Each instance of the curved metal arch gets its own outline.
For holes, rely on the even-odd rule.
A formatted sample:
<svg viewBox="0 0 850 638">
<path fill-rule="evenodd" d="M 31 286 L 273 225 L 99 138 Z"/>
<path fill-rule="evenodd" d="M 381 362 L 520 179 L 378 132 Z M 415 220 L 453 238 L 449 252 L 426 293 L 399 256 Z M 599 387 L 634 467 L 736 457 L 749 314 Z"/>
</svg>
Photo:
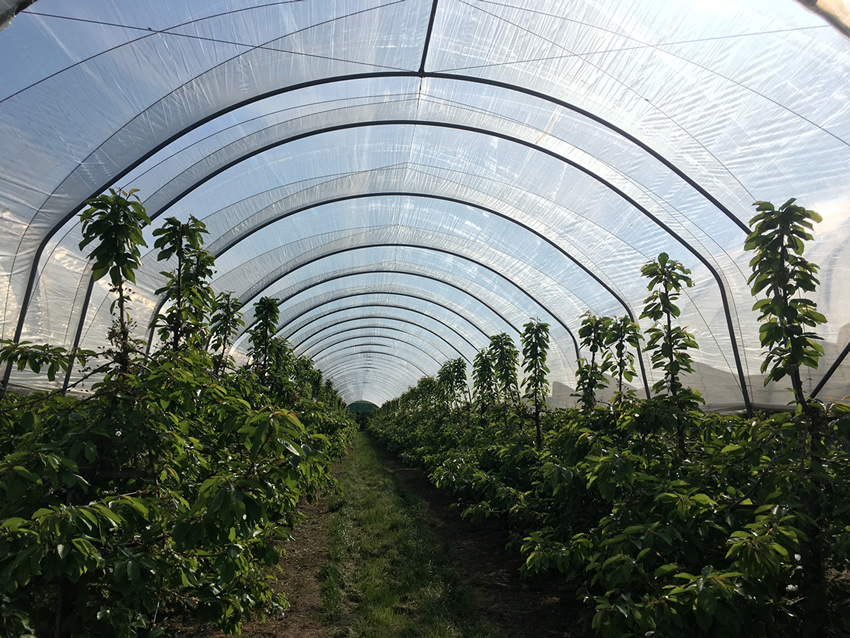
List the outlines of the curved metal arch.
<svg viewBox="0 0 850 638">
<path fill-rule="evenodd" d="M 339 352 L 356 349 L 356 348 L 371 347 L 394 349 L 400 353 L 408 349 L 399 347 L 399 344 L 404 344 L 409 347 L 410 351 L 408 354 L 414 354 L 413 350 L 420 352 L 435 363 L 438 367 L 444 365 L 446 361 L 441 359 L 419 346 L 399 338 L 387 336 L 380 337 L 376 336 L 370 337 L 374 339 L 381 339 L 386 341 L 393 342 L 393 344 L 376 342 L 372 343 L 367 342 L 367 337 L 362 336 L 346 338 L 337 344 L 332 344 L 314 356 L 332 356 Z M 358 340 L 365 341 L 361 343 L 351 343 L 340 348 L 335 348 L 335 346 L 344 342 L 356 341 Z"/>
<path fill-rule="evenodd" d="M 369 244 L 339 249 L 310 259 L 275 278 L 263 287 L 260 292 L 253 294 L 256 296 L 273 285 L 278 281 L 302 268 L 326 258 L 358 250 L 391 247 L 413 248 L 446 254 L 471 262 L 503 279 L 518 289 L 560 324 L 572 339 L 577 359 L 580 355 L 578 343 L 573 333 L 556 314 L 552 313 L 545 305 L 525 290 L 521 286 L 493 268 L 483 263 L 459 253 L 440 248 L 421 245 L 393 242 L 395 243 Z M 433 280 L 456 289 L 466 295 L 474 299 L 486 307 L 519 334 L 523 332 L 515 326 L 491 306 L 468 291 L 448 282 L 431 276 L 418 273 L 401 273 L 407 275 L 417 276 Z M 280 306 L 301 292 L 300 291 L 278 301 Z M 244 327 L 243 333 L 249 330 L 256 322 L 252 322 Z M 355 276 L 362 273 L 352 273 L 346 276 Z M 148 339 L 152 339 L 153 331 Z M 245 307 L 244 303 L 240 308 Z"/>
<path fill-rule="evenodd" d="M 340 377 L 340 388 L 338 392 L 349 403 L 355 400 L 368 400 L 376 404 L 381 404 L 399 396 L 408 390 L 411 386 L 415 385 L 415 381 L 401 381 L 390 374 L 383 372 L 379 374 L 377 369 L 373 368 L 361 376 L 351 371 L 343 371 Z M 376 384 L 380 384 L 380 388 L 374 388 Z"/>
<path fill-rule="evenodd" d="M 367 374 L 370 378 L 382 382 L 382 391 L 379 393 L 388 395 L 385 401 L 401 394 L 414 385 L 416 381 L 407 381 L 386 370 L 384 366 L 377 367 L 371 365 L 367 368 L 335 368 L 329 372 L 341 384 L 365 388 L 367 384 L 362 381 L 360 377 L 365 378 Z"/>
<path fill-rule="evenodd" d="M 338 353 L 359 348 L 385 348 L 396 351 L 400 354 L 407 349 L 398 347 L 398 344 L 405 344 L 410 347 L 410 351 L 406 352 L 407 356 L 412 355 L 414 350 L 420 352 L 435 363 L 439 367 L 446 363 L 420 347 L 397 338 L 391 337 L 385 337 L 386 340 L 394 342 L 397 345 L 393 345 L 382 343 L 364 343 L 345 345 L 341 348 L 331 349 L 329 348 L 312 357 L 313 361 L 317 363 L 316 357 L 325 357 L 334 356 Z M 407 358 L 405 359 L 412 363 L 411 359 Z M 363 339 L 356 337 L 352 339 Z"/>
<path fill-rule="evenodd" d="M 360 401 L 368 402 L 378 406 L 392 400 L 406 391 L 408 389 L 397 386 L 384 386 L 388 388 L 391 387 L 394 389 L 380 392 L 376 392 L 366 384 L 360 382 L 355 378 L 351 378 L 343 383 L 344 390 L 340 390 L 340 394 L 346 403 L 351 404 Z"/>
<path fill-rule="evenodd" d="M 349 122 L 302 132 L 255 148 L 223 164 L 205 175 L 176 195 L 150 216 L 152 221 L 162 215 L 176 203 L 207 182 L 233 167 L 275 148 L 304 139 L 339 131 L 381 126 L 421 126 L 459 130 L 502 139 L 544 154 L 570 166 L 589 177 L 617 195 L 650 220 L 689 251 L 713 272 L 713 268 L 701 254 L 666 224 L 630 196 L 606 179 L 578 162 L 536 143 L 497 131 L 458 123 L 429 120 L 420 120 L 400 118 L 359 122 Z"/>
<path fill-rule="evenodd" d="M 314 322 L 318 320 L 339 312 L 364 308 L 373 308 L 380 307 L 397 309 L 417 313 L 417 311 L 407 306 L 382 302 L 371 302 L 328 311 L 311 319 L 289 334 L 283 337 L 288 340 L 293 335 Z M 439 302 L 423 297 L 406 293 L 385 293 L 390 295 L 414 298 L 437 306 L 459 317 L 483 335 L 484 339 L 489 343 L 490 336 L 480 327 L 458 312 Z M 333 298 L 328 301 L 321 302 L 309 308 L 279 327 L 276 334 L 282 333 L 289 325 L 298 320 L 306 314 L 331 303 L 344 299 L 370 295 L 375 293 L 352 293 Z M 465 339 L 476 351 L 475 346 Z"/>
<path fill-rule="evenodd" d="M 418 327 L 428 329 L 423 326 L 411 320 L 381 315 L 365 315 L 341 321 L 337 324 L 328 325 L 314 332 L 309 336 L 304 339 L 304 341 L 328 329 L 348 322 L 357 321 L 377 319 L 397 321 Z M 478 349 L 456 329 L 438 318 L 429 315 L 429 318 L 444 326 L 477 352 Z M 370 305 L 365 306 L 357 306 L 335 310 L 317 317 L 292 333 L 294 334 L 313 322 L 331 315 L 360 307 L 373 307 Z M 400 309 L 404 308 L 405 310 L 414 314 L 420 314 L 410 308 L 392 305 L 388 305 L 385 307 Z M 455 347 L 450 342 L 435 332 L 434 334 L 441 338 L 452 347 Z M 282 330 L 278 330 L 275 334 L 275 336 L 279 335 Z"/>
<path fill-rule="evenodd" d="M 197 120 L 155 145 L 113 176 L 74 207 L 49 230 L 36 249 L 31 265 L 13 341 L 20 341 L 42 254 L 56 232 L 85 207 L 85 202 L 97 196 L 151 157 L 182 137 L 205 124 L 231 112 L 268 98 L 319 86 L 373 79 L 404 78 L 431 78 L 485 85 L 527 95 L 577 113 L 599 124 L 644 150 L 691 186 L 738 226 L 745 234 L 750 231 L 732 212 L 697 182 L 659 152 L 626 131 L 604 118 L 564 100 L 521 86 L 479 77 L 454 73 L 427 72 L 423 69 L 427 47 L 423 51 L 422 67 L 416 72 L 400 71 L 387 71 L 351 74 L 319 78 L 265 92 L 234 103 Z M 7 387 L 11 369 L 9 364 L 3 377 L 3 388 Z M 743 387 L 744 401 L 750 411 L 748 392 Z M 733 337 L 732 342 L 737 355 L 736 341 Z M 740 375 L 742 370 L 738 363 Z"/>
<path fill-rule="evenodd" d="M 345 273 L 315 282 L 301 289 L 282 298 L 277 298 L 278 306 L 281 306 L 296 296 L 317 286 L 340 278 L 356 276 L 362 274 L 372 274 L 380 272 L 391 274 L 401 274 L 429 279 L 453 288 L 474 299 L 487 308 L 514 330 L 520 332 L 515 326 L 497 311 L 481 299 L 456 285 L 445 281 L 436 277 L 420 273 L 390 270 L 375 270 L 373 271 L 363 271 L 352 273 Z M 281 279 L 302 267 L 331 256 L 344 252 L 361 248 L 368 248 L 394 246 L 394 244 L 376 244 L 356 247 L 352 247 L 324 255 L 304 263 L 274 279 L 263 290 L 273 285 Z M 255 325 L 256 320 L 242 327 L 242 331 L 235 337 L 234 342 L 239 339 Z M 155 330 L 152 325 L 149 331 L 147 347 L 149 351 L 152 346 Z M 162 301 L 155 307 L 155 313 L 159 312 L 164 302 Z M 381 291 L 363 294 L 395 294 Z M 241 305 L 240 309 L 246 307 L 246 303 Z M 439 252 L 439 249 L 432 249 Z M 257 292 L 252 298 L 257 296 Z M 280 330 L 275 333 L 279 334 Z"/>
<path fill-rule="evenodd" d="M 420 348 L 410 341 L 406 340 L 405 338 L 379 334 L 372 334 L 368 335 L 355 335 L 346 337 L 325 345 L 315 355 L 323 353 L 340 344 L 355 341 L 388 340 L 406 344 L 426 352 L 424 349 Z M 418 338 L 422 342 L 428 344 L 428 342 L 414 334 L 403 331 L 398 331 L 410 336 Z M 439 360 L 429 354 L 440 366 L 450 359 Z M 312 359 L 314 355 L 308 354 L 306 348 L 301 355 Z M 435 348 L 436 352 L 442 357 L 446 357 L 443 352 Z"/>
<path fill-rule="evenodd" d="M 568 165 L 601 184 L 626 202 L 657 225 L 689 252 L 711 273 L 719 289 L 743 399 L 748 412 L 752 409 L 732 318 L 726 288 L 719 273 L 705 256 L 671 228 L 633 198 L 603 177 L 572 159 L 532 142 L 496 131 L 455 123 L 424 120 L 391 119 L 365 122 L 352 122 L 301 133 L 252 150 L 241 157 L 227 163 L 212 171 L 164 206 L 158 214 L 163 212 L 180 199 L 217 175 L 240 163 L 275 147 L 299 140 L 335 131 L 378 126 L 429 126 L 465 131 L 498 138 L 540 152 Z"/>
<path fill-rule="evenodd" d="M 428 333 L 438 339 L 460 357 L 469 362 L 468 358 L 451 342 L 442 335 L 427 327 L 409 320 L 389 317 L 384 317 L 385 321 L 333 330 L 343 324 L 364 320 L 360 318 L 355 318 L 343 321 L 338 324 L 330 324 L 306 337 L 296 344 L 291 342 L 294 349 L 302 347 L 306 350 L 328 339 L 341 334 L 361 330 L 386 330 L 418 336 L 424 340 L 418 332 L 392 325 L 384 325 L 386 321 L 398 322 L 407 326 L 412 326 Z M 332 331 L 308 344 L 306 343 L 318 335 L 329 330 Z M 432 341 L 428 342 L 437 343 Z"/>
<path fill-rule="evenodd" d="M 349 359 L 343 359 L 332 362 L 325 366 L 325 378 L 333 379 L 335 375 L 344 374 L 358 374 L 368 372 L 378 376 L 383 376 L 391 385 L 404 386 L 405 382 L 404 378 L 393 372 L 392 363 L 388 363 L 382 359 L 373 357 L 363 361 L 353 361 Z M 410 367 L 416 369 L 414 383 L 422 378 L 435 378 L 412 366 Z M 391 353 L 379 352 L 372 355 L 388 355 Z"/>
<path fill-rule="evenodd" d="M 745 233 L 749 234 L 749 228 L 724 205 L 701 186 L 662 155 L 624 130 L 606 120 L 570 103 L 536 91 L 498 81 L 452 73 L 426 73 L 417 75 L 421 77 L 462 82 L 478 83 L 510 91 L 519 92 L 577 113 L 625 138 L 658 160 L 697 191 Z M 167 202 L 156 212 L 150 215 L 153 220 L 196 187 L 234 165 L 270 148 L 320 133 L 350 127 L 344 124 L 316 131 L 308 131 L 254 150 L 216 170 Z M 378 73 L 336 77 L 336 81 L 341 82 L 364 79 L 383 79 L 393 77 L 410 77 L 405 73 Z M 442 124 L 451 127 L 464 128 L 464 125 L 422 120 L 421 124 L 436 126 Z M 203 124 L 231 111 L 227 110 L 214 117 L 203 120 Z M 487 129 L 468 129 L 483 131 L 499 136 L 498 132 Z M 272 91 L 258 100 L 264 99 L 280 94 Z M 387 120 L 384 122 L 415 122 L 415 120 Z M 322 80 L 309 86 L 316 86 L 329 83 Z M 546 150 L 534 144 L 526 143 L 539 150 Z M 505 119 L 500 114 L 492 113 L 496 118 Z M 589 169 L 578 169 L 590 175 Z M 120 179 L 122 175 L 113 179 L 110 184 Z M 358 123 L 362 126 L 367 126 L 371 123 Z M 71 217 L 67 217 L 59 225 L 63 224 Z M 568 139 L 556 138 L 568 143 Z M 145 156 L 144 161 L 155 153 Z M 375 124 L 382 122 L 374 120 Z"/>
<path fill-rule="evenodd" d="M 415 381 L 404 381 L 378 368 L 370 368 L 367 375 L 365 371 L 361 374 L 352 370 L 344 370 L 337 372 L 340 385 L 345 387 L 347 395 L 356 397 L 360 399 L 370 391 L 374 392 L 373 396 L 377 395 L 381 397 L 378 402 L 388 401 L 402 394 L 413 385 L 415 385 Z M 381 383 L 381 388 L 376 390 L 372 387 L 375 381 Z M 365 381 L 368 377 L 369 381 Z"/>
<path fill-rule="evenodd" d="M 376 376 L 380 376 L 396 385 L 400 380 L 398 375 L 388 371 L 386 365 L 380 362 L 381 360 L 372 358 L 367 361 L 363 361 L 359 362 L 348 359 L 341 360 L 331 363 L 325 367 L 326 374 L 324 378 L 330 379 L 332 383 L 336 384 L 332 375 L 346 375 L 367 372 Z M 429 374 L 424 376 L 432 378 Z M 386 353 L 376 353 L 379 354 L 388 354 Z"/>
<path fill-rule="evenodd" d="M 519 334 L 521 332 L 513 324 L 491 306 L 474 295 L 453 284 L 448 283 L 431 276 L 421 275 L 424 278 L 433 280 L 457 290 L 477 301 L 482 305 L 490 310 L 498 318 L 513 330 Z M 376 290 L 376 291 L 357 293 L 350 296 L 371 294 L 382 295 L 395 295 L 411 297 L 427 300 L 429 298 L 416 295 Z M 234 339 L 234 343 L 250 330 L 257 322 L 253 321 L 244 326 L 242 332 Z M 281 299 L 277 299 L 279 307 L 302 291 L 299 291 Z M 334 300 L 346 297 L 348 295 L 331 298 Z M 273 285 L 278 279 L 269 283 L 269 286 Z M 345 252 L 352 249 L 344 249 Z M 357 273 L 353 273 L 349 276 L 353 276 Z M 290 273 L 285 273 L 282 277 Z"/>
<path fill-rule="evenodd" d="M 416 332 L 397 327 L 380 325 L 376 323 L 352 327 L 334 331 L 308 345 L 304 345 L 318 333 L 323 332 L 329 328 L 339 327 L 337 326 L 328 326 L 301 341 L 299 344 L 292 344 L 294 349 L 302 347 L 305 352 L 315 346 L 327 340 L 345 333 L 361 330 L 384 330 L 402 333 L 418 337 L 424 341 L 424 337 L 419 336 Z M 471 365 L 472 362 L 455 346 L 441 335 L 430 329 L 410 321 L 398 319 L 398 321 L 415 326 L 435 336 L 443 342 L 461 358 Z"/>
<path fill-rule="evenodd" d="M 219 167 L 196 182 L 163 206 L 154 216 L 160 215 L 175 203 L 200 186 L 221 173 L 236 165 L 268 150 L 299 140 L 335 131 L 378 126 L 430 126 L 470 132 L 499 138 L 542 153 L 568 165 L 596 181 L 625 201 L 667 233 L 704 265 L 712 275 L 719 289 L 742 394 L 747 410 L 751 412 L 751 405 L 729 304 L 726 288 L 720 275 L 707 258 L 671 228 L 633 198 L 603 177 L 572 159 L 532 142 L 496 131 L 455 123 L 424 120 L 392 119 L 364 122 L 352 122 L 301 133 L 257 148 Z"/>
<path fill-rule="evenodd" d="M 835 371 L 840 367 L 844 360 L 850 353 L 850 343 L 848 343 L 834 361 L 826 373 L 821 379 L 809 396 L 813 399 L 821 391 Z"/>
<path fill-rule="evenodd" d="M 421 372 L 423 376 L 431 376 L 416 364 L 405 358 L 390 352 L 368 350 L 359 353 L 359 355 L 384 356 L 393 358 L 402 361 Z M 352 347 L 340 349 L 342 350 L 352 349 L 358 346 L 350 346 Z M 328 378 L 331 378 L 331 372 L 327 373 Z M 320 366 L 319 362 L 316 362 L 317 366 Z M 341 351 L 338 351 L 332 354 L 336 354 Z M 367 357 L 366 361 L 368 361 Z"/>
<path fill-rule="evenodd" d="M 479 210 L 504 220 L 530 233 L 553 248 L 582 270 L 614 297 L 634 322 L 634 317 L 630 308 L 625 300 L 605 282 L 589 269 L 584 263 L 543 233 L 501 211 L 473 202 L 454 197 L 431 193 L 422 193 L 411 191 L 377 191 L 379 192 L 362 193 L 340 196 L 301 206 L 265 221 L 224 245 L 221 249 L 213 253 L 216 257 L 220 257 L 244 240 L 259 231 L 286 218 L 323 206 L 353 200 L 384 197 L 404 197 L 430 199 L 452 203 Z"/>
<path fill-rule="evenodd" d="M 401 375 L 399 365 L 387 359 L 372 359 L 369 364 L 358 368 L 344 362 L 337 363 L 328 368 L 328 376 L 339 380 L 340 385 L 346 384 L 359 396 L 372 392 L 382 397 L 383 401 L 390 400 L 399 396 L 411 388 L 416 386 L 422 378 L 434 378 L 423 374 L 413 368 Z"/>
<path fill-rule="evenodd" d="M 636 208 L 653 220 L 675 238 L 707 266 L 715 276 L 721 289 L 721 295 L 724 301 L 724 308 L 728 314 L 728 308 L 726 304 L 725 290 L 716 272 L 702 256 L 656 218 L 646 209 L 630 198 L 624 193 L 588 169 L 569 159 L 523 140 L 492 131 L 448 123 L 430 122 L 425 121 L 421 124 L 454 128 L 499 137 L 548 154 L 565 162 L 593 178 L 606 184 L 622 197 L 627 199 Z M 199 181 L 162 207 L 152 218 L 163 213 L 178 200 L 219 173 L 253 156 L 271 148 L 299 139 L 335 130 L 361 127 L 366 126 L 392 124 L 410 124 L 416 122 L 412 120 L 389 121 L 362 123 L 351 123 L 308 132 L 294 136 L 285 140 L 277 141 L 264 147 L 256 149 L 208 174 L 205 178 Z M 576 259 L 556 244 L 537 231 L 503 214 L 452 198 L 445 197 L 444 200 L 482 209 L 497 215 L 504 219 L 508 219 L 547 242 L 568 258 L 579 266 L 619 301 L 633 321 L 634 317 L 628 304 L 606 284 Z M 572 332 L 558 317 L 526 291 L 523 291 L 539 305 L 563 327 L 570 335 L 573 341 L 577 359 L 580 355 L 577 341 Z M 644 383 L 645 391 L 649 397 L 648 383 L 642 353 L 638 352 L 638 358 Z M 241 236 L 216 254 L 220 255 L 237 243 L 255 232 L 260 228 Z M 734 352 L 737 354 L 735 332 L 730 332 Z M 161 299 L 154 313 L 154 317 L 165 302 Z M 152 328 L 149 337 L 149 349 L 152 342 L 154 332 Z M 84 321 L 86 313 L 84 307 L 80 320 Z M 746 384 L 741 373 L 740 377 L 741 383 Z M 319 204 L 301 209 L 312 208 Z M 308 261 L 302 266 L 313 262 Z M 350 199 L 356 199 L 353 195 Z M 295 214 L 299 210 L 289 214 Z M 743 372 L 739 364 L 739 370 Z"/>
<path fill-rule="evenodd" d="M 424 198 L 445 201 L 481 210 L 520 226 L 551 246 L 581 268 L 608 291 L 622 306 L 632 321 L 635 320 L 631 309 L 619 295 L 578 260 L 542 233 L 496 210 L 455 198 L 436 195 L 420 195 Z M 382 193 L 377 195 L 363 194 L 336 198 L 302 207 L 258 226 L 214 253 L 217 258 L 239 243 L 273 222 L 326 204 L 375 196 L 406 196 L 419 197 L 417 193 Z M 573 342 L 576 358 L 580 357 L 578 344 L 573 332 L 561 319 L 522 287 L 491 267 L 463 255 L 441 249 L 428 248 L 435 251 L 443 252 L 475 263 L 510 283 L 548 313 L 570 336 Z M 344 277 L 382 272 L 408 274 L 415 276 L 429 277 L 420 273 L 384 270 L 371 270 L 334 276 L 310 285 L 280 300 L 279 306 L 293 297 L 320 284 Z M 638 345 L 637 351 L 639 365 L 646 395 L 650 397 L 649 386 L 641 350 Z M 90 294 L 89 290 L 80 317 L 74 348 L 78 346 Z M 268 284 L 270 286 L 280 279 L 301 268 L 321 259 L 339 253 L 329 253 L 301 264 Z M 148 337 L 147 352 L 152 347 L 155 330 L 152 321 Z M 159 313 L 165 302 L 164 296 L 157 304 L 153 312 L 153 318 Z M 451 285 L 444 281 L 429 276 L 430 279 Z M 66 375 L 66 384 L 70 377 L 70 367 Z M 381 244 L 381 246 L 393 246 L 393 244 Z M 424 248 L 426 247 L 410 245 L 410 247 Z M 476 298 L 481 304 L 487 304 Z M 250 329 L 250 324 L 243 331 Z"/>
<path fill-rule="evenodd" d="M 727 291 L 718 272 L 705 257 L 668 226 L 630 196 L 604 178 L 577 162 L 555 152 L 528 141 L 495 131 L 454 123 L 400 119 L 366 122 L 356 122 L 337 125 L 303 133 L 255 149 L 239 158 L 216 169 L 194 184 L 161 209 L 156 215 L 162 214 L 176 201 L 225 170 L 267 150 L 291 142 L 329 132 L 375 126 L 400 125 L 431 126 L 466 131 L 499 138 L 543 153 L 571 166 L 589 177 L 602 184 L 652 221 L 678 242 L 707 268 L 717 283 L 721 298 L 743 398 L 748 411 L 752 410 L 736 336 L 729 306 Z M 4 384 L 11 374 L 11 367 L 7 366 Z M 573 335 L 578 358 L 578 347 Z"/>
<path fill-rule="evenodd" d="M 612 288 L 582 262 L 557 243 L 540 231 L 495 209 L 457 198 L 443 195 L 408 191 L 382 191 L 373 193 L 365 193 L 341 196 L 302 206 L 269 219 L 236 238 L 214 253 L 216 257 L 220 257 L 242 241 L 266 227 L 291 216 L 323 206 L 341 202 L 374 197 L 405 197 L 431 199 L 453 203 L 479 210 L 505 220 L 523 229 L 549 245 L 582 270 L 607 291 L 622 307 L 631 321 L 637 321 L 629 304 Z M 646 397 L 651 395 L 641 346 L 637 346 L 638 361 Z M 575 341 L 571 331 L 552 313 L 548 313 L 554 318 L 569 332 Z"/>
</svg>

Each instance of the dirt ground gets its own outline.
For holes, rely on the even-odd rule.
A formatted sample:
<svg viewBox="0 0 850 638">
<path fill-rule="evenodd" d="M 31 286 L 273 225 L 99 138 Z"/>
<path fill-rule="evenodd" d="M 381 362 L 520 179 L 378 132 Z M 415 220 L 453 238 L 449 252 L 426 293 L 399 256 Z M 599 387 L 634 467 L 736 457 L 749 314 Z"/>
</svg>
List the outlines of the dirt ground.
<svg viewBox="0 0 850 638">
<path fill-rule="evenodd" d="M 422 472 L 407 467 L 390 455 L 380 452 L 385 465 L 405 491 L 426 501 L 430 531 L 446 551 L 459 578 L 473 593 L 480 614 L 508 638 L 540 638 L 551 637 L 584 638 L 590 634 L 589 629 L 580 626 L 577 619 L 583 616 L 573 590 L 556 577 L 532 585 L 520 576 L 521 557 L 504 549 L 507 538 L 498 523 L 474 524 L 461 520 L 458 511 L 451 508 L 451 498 L 430 484 Z M 241 635 L 247 638 L 333 638 L 340 630 L 323 624 L 319 618 L 320 598 L 319 574 L 327 555 L 326 542 L 333 513 L 328 510 L 326 497 L 303 508 L 306 518 L 295 530 L 282 561 L 284 572 L 279 582 L 280 589 L 286 593 L 291 606 L 283 618 L 246 624 Z M 222 633 L 200 631 L 194 635 L 198 638 L 224 638 Z"/>
<path fill-rule="evenodd" d="M 332 635 L 331 629 L 320 621 L 318 611 L 321 606 L 319 572 L 326 559 L 329 526 L 333 515 L 327 508 L 328 497 L 322 497 L 315 502 L 302 505 L 301 510 L 307 518 L 295 528 L 290 541 L 286 543 L 286 552 L 281 561 L 283 572 L 278 581 L 278 591 L 284 591 L 291 607 L 283 617 L 270 619 L 264 622 L 249 622 L 243 628 L 242 636 L 246 638 L 324 638 Z M 227 634 L 209 629 L 200 628 L 193 633 L 193 638 L 225 638 Z"/>
<path fill-rule="evenodd" d="M 581 627 L 578 620 L 583 614 L 574 592 L 560 579 L 554 577 L 532 584 L 522 578 L 519 569 L 523 562 L 520 556 L 505 549 L 507 535 L 498 523 L 473 524 L 460 518 L 459 510 L 451 508 L 452 499 L 431 484 L 421 471 L 409 468 L 388 454 L 382 454 L 382 460 L 405 490 L 428 502 L 429 523 L 433 534 L 444 546 L 459 577 L 473 592 L 482 615 L 506 636 L 512 638 L 529 638 L 556 637 L 583 638 L 590 635 L 589 630 Z"/>
</svg>

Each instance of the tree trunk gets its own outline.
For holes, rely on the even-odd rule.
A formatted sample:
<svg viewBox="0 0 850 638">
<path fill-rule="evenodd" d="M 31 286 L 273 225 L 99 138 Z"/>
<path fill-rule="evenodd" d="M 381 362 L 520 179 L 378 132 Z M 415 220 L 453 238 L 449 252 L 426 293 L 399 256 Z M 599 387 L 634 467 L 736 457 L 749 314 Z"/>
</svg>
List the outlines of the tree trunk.
<svg viewBox="0 0 850 638">
<path fill-rule="evenodd" d="M 176 352 L 179 348 L 181 325 L 182 307 L 183 303 L 182 286 L 184 265 L 184 261 L 182 241 L 182 236 L 177 253 L 178 259 L 175 298 L 175 305 L 174 322 L 172 328 L 172 350 Z"/>
<path fill-rule="evenodd" d="M 57 597 L 54 638 L 72 638 L 72 634 L 64 627 L 65 621 L 73 615 L 74 607 L 73 601 L 74 587 L 72 583 L 65 577 L 61 577 L 58 582 L 57 587 Z"/>
<path fill-rule="evenodd" d="M 812 413 L 806 435 L 809 440 L 809 466 L 806 471 L 809 487 L 806 497 L 806 509 L 812 523 L 803 527 L 809 538 L 807 558 L 804 558 L 804 567 L 810 580 L 809 603 L 804 621 L 803 634 L 808 638 L 816 638 L 824 635 L 825 616 L 827 609 L 828 597 L 824 560 L 823 536 L 820 521 L 822 513 L 821 496 L 823 488 L 822 480 L 814 475 L 815 465 L 819 460 L 823 452 L 823 443 L 820 437 L 818 416 Z"/>
<path fill-rule="evenodd" d="M 542 451 L 542 443 L 541 420 L 541 410 L 540 405 L 538 400 L 535 400 L 535 414 L 536 440 L 536 446 L 538 451 Z"/>
<path fill-rule="evenodd" d="M 119 368 L 120 372 L 126 374 L 129 370 L 129 357 L 130 353 L 129 338 L 129 328 L 127 319 L 125 306 L 126 298 L 123 283 L 118 285 L 119 328 Z"/>
</svg>

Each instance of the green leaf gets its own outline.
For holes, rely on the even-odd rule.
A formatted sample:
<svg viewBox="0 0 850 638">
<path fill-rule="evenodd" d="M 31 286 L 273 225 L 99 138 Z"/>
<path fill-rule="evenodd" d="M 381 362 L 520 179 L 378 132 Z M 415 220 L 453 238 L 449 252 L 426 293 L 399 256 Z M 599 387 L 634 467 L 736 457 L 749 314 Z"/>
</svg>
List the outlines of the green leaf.
<svg viewBox="0 0 850 638">
<path fill-rule="evenodd" d="M 107 507 L 100 503 L 93 503 L 90 508 L 94 510 L 108 521 L 113 528 L 117 527 L 124 523 L 123 518 L 111 510 Z"/>
<path fill-rule="evenodd" d="M 678 565 L 674 563 L 668 563 L 657 568 L 654 572 L 654 577 L 658 578 L 666 576 L 675 571 L 679 569 Z"/>
<path fill-rule="evenodd" d="M 707 632 L 711 626 L 713 621 L 715 612 L 717 608 L 717 600 L 715 595 L 710 588 L 705 587 L 698 593 L 696 605 L 697 611 L 696 615 L 697 623 L 702 630 Z"/>
<path fill-rule="evenodd" d="M 5 519 L 0 526 L 1 529 L 7 529 L 11 531 L 15 531 L 23 524 L 27 522 L 26 520 L 20 517 L 13 517 Z"/>
<path fill-rule="evenodd" d="M 94 444 L 90 441 L 86 441 L 84 445 L 84 456 L 90 463 L 95 461 L 97 457 L 97 450 Z"/>
<path fill-rule="evenodd" d="M 41 485 L 42 481 L 40 477 L 33 472 L 23 467 L 18 465 L 13 467 L 13 470 L 23 477 L 32 482 Z"/>
<path fill-rule="evenodd" d="M 777 543 L 773 543 L 769 545 L 773 551 L 779 554 L 785 558 L 788 558 L 789 554 L 787 550 L 782 546 Z"/>
<path fill-rule="evenodd" d="M 123 502 L 128 505 L 140 514 L 141 514 L 143 518 L 147 520 L 149 516 L 149 511 L 148 507 L 144 503 L 144 502 L 137 498 L 125 496 Z"/>
<path fill-rule="evenodd" d="M 72 543 L 76 549 L 86 557 L 93 557 L 98 555 L 96 548 L 87 539 L 81 538 L 72 538 Z"/>
<path fill-rule="evenodd" d="M 132 583 L 138 582 L 140 579 L 140 571 L 139 564 L 134 561 L 128 561 L 127 566 L 127 571 L 128 577 Z"/>
<path fill-rule="evenodd" d="M 730 538 L 744 538 L 748 539 L 753 537 L 754 535 L 750 532 L 745 531 L 741 530 L 736 530 L 730 534 Z"/>
</svg>

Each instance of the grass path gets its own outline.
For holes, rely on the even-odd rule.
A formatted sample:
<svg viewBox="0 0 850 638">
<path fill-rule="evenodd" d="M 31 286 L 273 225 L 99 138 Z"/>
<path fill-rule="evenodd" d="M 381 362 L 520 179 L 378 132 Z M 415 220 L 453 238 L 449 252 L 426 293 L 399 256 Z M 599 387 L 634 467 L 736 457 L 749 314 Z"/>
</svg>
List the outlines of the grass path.
<svg viewBox="0 0 850 638">
<path fill-rule="evenodd" d="M 398 459 L 377 449 L 371 440 L 361 432 L 346 458 L 333 470 L 343 490 L 339 495 L 326 495 L 303 507 L 307 519 L 296 527 L 282 559 L 278 588 L 286 594 L 292 606 L 283 617 L 246 623 L 242 638 L 485 638 L 587 638 L 588 632 L 576 619 L 582 618 L 574 592 L 559 578 L 527 583 L 520 576 L 521 557 L 504 549 L 506 537 L 498 522 L 476 525 L 461 521 L 448 496 L 432 486 L 419 470 L 406 467 Z M 194 638 L 226 638 L 223 634 L 201 627 L 182 635 Z"/>
<path fill-rule="evenodd" d="M 475 605 L 467 588 L 459 582 L 440 543 L 430 533 L 426 518 L 427 503 L 401 488 L 364 435 L 360 434 L 350 452 L 340 466 L 339 480 L 344 493 L 329 502 L 329 509 L 335 513 L 329 530 L 327 559 L 320 572 L 321 590 L 321 617 L 331 626 L 330 637 L 402 638 L 408 636 L 420 636 L 424 638 L 500 636 L 477 616 Z"/>
</svg>

